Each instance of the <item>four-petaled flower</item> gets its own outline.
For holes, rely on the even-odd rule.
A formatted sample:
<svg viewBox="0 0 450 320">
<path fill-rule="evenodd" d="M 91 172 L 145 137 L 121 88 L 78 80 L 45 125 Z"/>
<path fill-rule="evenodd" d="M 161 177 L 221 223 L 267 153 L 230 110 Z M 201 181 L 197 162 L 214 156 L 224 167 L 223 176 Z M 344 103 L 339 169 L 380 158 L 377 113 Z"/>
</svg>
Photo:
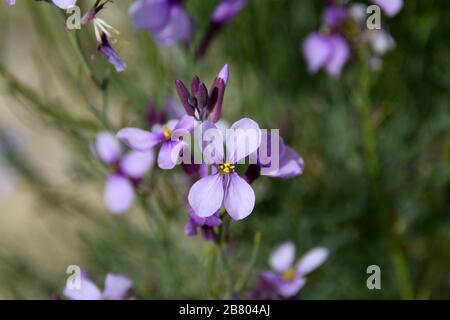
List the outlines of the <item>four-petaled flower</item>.
<svg viewBox="0 0 450 320">
<path fill-rule="evenodd" d="M 134 188 L 150 169 L 154 162 L 154 154 L 152 150 L 148 150 L 144 152 L 138 151 L 130 151 L 124 155 L 120 143 L 111 132 L 102 132 L 97 135 L 96 140 L 94 153 L 96 157 L 108 166 L 109 174 L 105 184 L 104 197 L 104 203 L 107 209 L 113 213 L 121 213 L 127 210 L 131 205 L 134 199 Z"/>
<path fill-rule="evenodd" d="M 158 124 L 154 125 L 151 132 L 136 128 L 125 128 L 120 130 L 117 134 L 117 138 L 130 147 L 136 150 L 147 151 L 159 145 L 161 145 L 157 161 L 158 165 L 161 169 L 170 169 L 174 168 L 186 147 L 187 146 L 187 142 L 181 138 L 188 136 L 190 132 L 194 129 L 196 122 L 194 118 L 190 116 L 185 116 L 179 120 L 171 120 L 162 126 Z"/>
</svg>

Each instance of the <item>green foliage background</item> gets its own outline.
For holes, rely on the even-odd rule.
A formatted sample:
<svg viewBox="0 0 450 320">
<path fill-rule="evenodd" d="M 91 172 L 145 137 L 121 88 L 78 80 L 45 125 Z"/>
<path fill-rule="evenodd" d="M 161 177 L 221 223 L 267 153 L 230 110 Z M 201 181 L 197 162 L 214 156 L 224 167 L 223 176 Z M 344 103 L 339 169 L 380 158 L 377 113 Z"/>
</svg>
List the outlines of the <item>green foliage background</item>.
<svg viewBox="0 0 450 320">
<path fill-rule="evenodd" d="M 7 224 L 16 214 L 16 205 L 0 206 L 1 226 L 0 265 L 0 298 L 49 298 L 62 290 L 66 277 L 65 270 L 68 264 L 82 265 L 101 284 L 107 272 L 123 273 L 134 281 L 133 289 L 140 298 L 223 298 L 226 275 L 216 247 L 198 238 L 185 238 L 182 229 L 188 215 L 180 204 L 189 186 L 180 169 L 166 173 L 156 168 L 140 189 L 141 201 L 122 217 L 108 214 L 102 207 L 103 168 L 90 157 L 89 146 L 97 132 L 107 126 L 113 132 L 126 125 L 145 127 L 145 111 L 150 98 L 162 105 L 165 95 L 175 95 L 174 80 L 189 81 L 194 73 L 210 84 L 222 64 L 230 65 L 230 82 L 226 92 L 223 117 L 231 123 L 244 116 L 253 118 L 265 128 L 280 128 L 285 141 L 305 157 L 305 175 L 292 180 L 261 178 L 254 184 L 258 202 L 252 215 L 242 222 L 231 222 L 231 242 L 227 252 L 233 282 L 238 281 L 248 267 L 256 233 L 261 232 L 261 245 L 248 285 L 240 294 L 256 284 L 256 270 L 267 269 L 267 258 L 273 247 L 283 241 L 292 240 L 297 244 L 298 257 L 313 246 L 327 246 L 331 252 L 330 260 L 310 276 L 300 295 L 302 299 L 403 298 L 449 298 L 450 280 L 449 160 L 450 96 L 450 2 L 443 0 L 426 1 L 406 0 L 404 10 L 396 17 L 382 20 L 397 41 L 396 49 L 385 56 L 381 71 L 368 73 L 354 55 L 346 67 L 341 78 L 334 80 L 321 73 L 313 76 L 307 73 L 305 63 L 299 51 L 299 42 L 310 32 L 319 28 L 323 6 L 322 1 L 278 0 L 253 0 L 217 38 L 204 60 L 196 61 L 192 58 L 194 47 L 186 49 L 179 46 L 159 48 L 147 33 L 134 31 L 125 10 L 132 1 L 116 1 L 101 16 L 123 32 L 115 46 L 129 65 L 125 74 L 116 74 L 97 53 L 93 29 L 87 28 L 79 31 L 81 47 L 96 78 L 109 78 L 109 88 L 102 93 L 86 75 L 73 45 L 74 33 L 63 31 L 64 17 L 52 6 L 32 1 L 20 1 L 15 8 L 0 4 L 0 83 L 1 93 L 0 126 L 5 130 L 9 122 L 1 113 L 9 109 L 27 126 L 36 123 L 59 141 L 54 151 L 66 153 L 62 171 L 40 170 L 35 163 L 37 158 L 52 157 L 52 153 L 3 153 L 24 179 L 19 191 L 32 195 L 33 201 L 28 207 L 31 228 L 42 220 L 40 231 L 17 235 L 14 224 Z M 374 126 L 379 174 L 370 175 L 366 159 L 367 136 L 364 130 L 364 113 L 359 104 L 366 75 L 370 86 L 368 93 L 369 121 Z M 195 44 L 199 41 L 216 1 L 187 0 L 187 9 L 196 21 Z M 382 272 L 382 290 L 368 290 L 366 286 L 366 267 L 373 264 L 380 265 Z M 19 245 L 24 236 L 33 246 Z M 81 1 L 86 9 L 93 1 Z M 65 182 L 54 182 L 56 174 Z M 42 242 L 43 234 L 51 237 Z"/>
</svg>

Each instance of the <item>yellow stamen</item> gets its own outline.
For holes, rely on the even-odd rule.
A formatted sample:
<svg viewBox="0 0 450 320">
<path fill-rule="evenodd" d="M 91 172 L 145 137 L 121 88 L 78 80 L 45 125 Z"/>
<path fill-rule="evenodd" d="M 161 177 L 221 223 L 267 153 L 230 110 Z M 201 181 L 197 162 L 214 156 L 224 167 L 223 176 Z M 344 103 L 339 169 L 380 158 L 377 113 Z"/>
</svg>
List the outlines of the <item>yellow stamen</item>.
<svg viewBox="0 0 450 320">
<path fill-rule="evenodd" d="M 296 270 L 294 268 L 290 268 L 281 275 L 281 278 L 285 281 L 289 282 L 294 280 L 296 275 Z"/>
<path fill-rule="evenodd" d="M 172 134 L 171 130 L 166 126 L 163 126 L 163 134 L 165 139 L 168 140 L 171 138 L 171 134 Z"/>
<path fill-rule="evenodd" d="M 219 172 L 223 174 L 229 174 L 233 172 L 236 166 L 228 162 L 224 162 L 224 163 L 219 165 Z"/>
</svg>

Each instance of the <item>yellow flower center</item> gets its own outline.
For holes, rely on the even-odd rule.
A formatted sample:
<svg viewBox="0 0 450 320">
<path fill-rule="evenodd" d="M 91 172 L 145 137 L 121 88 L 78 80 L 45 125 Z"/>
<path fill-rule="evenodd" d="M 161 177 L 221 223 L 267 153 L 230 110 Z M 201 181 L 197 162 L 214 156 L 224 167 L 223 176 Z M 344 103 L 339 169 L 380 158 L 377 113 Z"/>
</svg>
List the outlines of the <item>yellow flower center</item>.
<svg viewBox="0 0 450 320">
<path fill-rule="evenodd" d="M 233 172 L 236 166 L 228 162 L 224 162 L 224 163 L 219 165 L 219 172 L 223 174 L 229 174 Z"/>
<path fill-rule="evenodd" d="M 289 282 L 294 280 L 296 275 L 296 270 L 294 268 L 290 268 L 281 275 L 281 278 L 285 281 Z"/>
<path fill-rule="evenodd" d="M 169 140 L 171 137 L 172 132 L 166 125 L 164 126 L 163 127 L 163 135 L 166 140 Z"/>
</svg>

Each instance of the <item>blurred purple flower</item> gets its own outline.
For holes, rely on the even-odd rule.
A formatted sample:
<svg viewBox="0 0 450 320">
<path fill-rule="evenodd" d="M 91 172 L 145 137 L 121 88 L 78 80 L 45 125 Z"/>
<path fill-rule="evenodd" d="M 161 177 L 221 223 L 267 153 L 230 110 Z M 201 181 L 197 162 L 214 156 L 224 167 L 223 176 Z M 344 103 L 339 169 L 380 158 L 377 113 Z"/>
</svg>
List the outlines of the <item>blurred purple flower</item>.
<svg viewBox="0 0 450 320">
<path fill-rule="evenodd" d="M 202 235 L 205 240 L 212 241 L 217 241 L 217 236 L 215 232 L 214 233 L 214 228 L 219 226 L 222 224 L 222 220 L 220 219 L 219 212 L 214 213 L 212 216 L 206 217 L 201 217 L 196 214 L 191 207 L 189 210 L 189 216 L 188 221 L 184 229 L 184 234 L 187 236 L 196 236 L 199 228 L 202 232 Z"/>
<path fill-rule="evenodd" d="M 111 132 L 101 132 L 96 136 L 95 151 L 95 155 L 98 159 L 108 166 L 110 173 L 106 181 L 104 195 L 104 203 L 107 209 L 112 213 L 121 213 L 127 210 L 131 205 L 134 199 L 134 188 L 150 169 L 154 162 L 154 155 L 152 150 L 148 150 L 144 152 L 138 151 L 130 151 L 124 155 L 120 143 Z"/>
<path fill-rule="evenodd" d="M 57 6 L 62 9 L 67 9 L 75 5 L 77 1 L 78 0 L 52 0 L 53 3 Z M 16 0 L 5 0 L 6 3 L 10 5 L 14 5 L 16 4 Z"/>
<path fill-rule="evenodd" d="M 136 28 L 149 31 L 157 42 L 162 46 L 168 46 L 172 45 L 178 41 L 180 41 L 187 45 L 190 41 L 192 33 L 193 24 L 191 19 L 180 4 L 174 0 L 137 0 L 129 7 L 129 14 Z"/>
<path fill-rule="evenodd" d="M 224 148 L 223 139 L 216 136 L 209 144 L 205 146 L 205 141 L 211 141 L 205 137 L 211 133 L 218 134 L 220 132 L 214 124 L 208 121 L 202 124 L 202 128 L 203 135 L 200 139 L 200 146 L 203 151 L 203 156 L 206 163 L 213 165 L 212 174 L 204 177 L 199 180 L 191 187 L 188 197 L 188 202 L 198 216 L 203 217 L 209 217 L 215 214 L 223 205 L 227 211 L 234 220 L 240 220 L 245 218 L 252 212 L 255 202 L 255 193 L 249 184 L 235 172 L 235 164 L 257 150 L 261 142 L 261 132 L 257 123 L 251 119 L 245 118 L 236 122 L 231 126 L 231 130 L 236 134 L 227 137 L 226 146 L 226 157 L 224 154 Z"/>
<path fill-rule="evenodd" d="M 64 289 L 64 295 L 71 300 L 123 300 L 127 299 L 127 294 L 132 286 L 132 284 L 130 280 L 124 276 L 110 273 L 106 275 L 103 293 L 98 287 L 87 275 L 84 271 L 81 274 L 80 288 L 74 288 L 67 283 Z"/>
<path fill-rule="evenodd" d="M 165 97 L 164 105 L 162 110 L 158 110 L 156 103 L 154 101 L 150 101 L 147 108 L 147 122 L 150 127 L 152 127 L 157 124 L 162 125 L 170 119 L 181 119 L 185 114 L 183 107 L 172 97 Z"/>
<path fill-rule="evenodd" d="M 273 271 L 265 271 L 260 274 L 260 287 L 249 295 L 254 298 L 258 299 L 267 298 L 280 298 L 287 299 L 295 297 L 305 284 L 306 280 L 305 276 L 320 266 L 327 258 L 329 254 L 328 249 L 320 247 L 315 248 L 306 253 L 298 262 L 294 268 L 293 266 L 295 255 L 295 245 L 291 242 L 285 242 L 274 249 L 269 259 L 269 264 Z"/>
<path fill-rule="evenodd" d="M 402 10 L 403 6 L 404 5 L 403 0 L 372 0 L 373 3 L 377 5 L 384 11 L 386 15 L 391 16 L 391 17 L 396 15 Z"/>
<path fill-rule="evenodd" d="M 344 37 L 336 33 L 328 35 L 315 32 L 306 37 L 303 43 L 302 50 L 308 65 L 308 72 L 315 73 L 322 68 L 332 77 L 338 77 L 349 58 L 350 54 L 350 49 L 348 44 Z"/>
<path fill-rule="evenodd" d="M 271 134 L 263 133 L 261 137 L 261 144 L 257 151 L 253 154 L 257 158 L 256 164 L 250 164 L 245 174 L 246 181 L 251 184 L 255 180 L 261 175 L 277 178 L 287 179 L 295 177 L 302 174 L 304 169 L 304 161 L 293 148 L 286 146 L 282 138 L 277 135 L 276 136 Z M 276 143 L 277 149 L 272 148 L 272 139 L 277 139 Z M 277 161 L 275 161 L 275 157 L 277 157 Z"/>
<path fill-rule="evenodd" d="M 335 28 L 337 27 L 348 18 L 348 13 L 346 8 L 340 6 L 336 6 L 332 5 L 326 7 L 324 13 L 323 18 L 325 25 L 331 28 Z"/>
<path fill-rule="evenodd" d="M 205 84 L 196 76 L 194 76 L 191 82 L 191 91 L 189 91 L 181 80 L 176 80 L 176 89 L 181 102 L 187 114 L 194 117 L 196 120 L 201 121 L 209 120 L 215 123 L 218 122 L 221 116 L 222 105 L 226 87 L 228 82 L 229 72 L 228 66 L 226 63 L 219 72 L 209 92 L 208 91 Z"/>
<path fill-rule="evenodd" d="M 193 130 L 196 123 L 195 119 L 190 116 L 185 116 L 179 120 L 171 120 L 162 126 L 158 124 L 154 125 L 151 132 L 136 128 L 123 128 L 116 135 L 118 139 L 133 149 L 141 151 L 148 151 L 157 146 L 161 145 L 157 161 L 160 168 L 166 170 L 174 168 L 183 152 L 186 149 L 187 143 L 180 138 L 188 135 Z"/>
</svg>

